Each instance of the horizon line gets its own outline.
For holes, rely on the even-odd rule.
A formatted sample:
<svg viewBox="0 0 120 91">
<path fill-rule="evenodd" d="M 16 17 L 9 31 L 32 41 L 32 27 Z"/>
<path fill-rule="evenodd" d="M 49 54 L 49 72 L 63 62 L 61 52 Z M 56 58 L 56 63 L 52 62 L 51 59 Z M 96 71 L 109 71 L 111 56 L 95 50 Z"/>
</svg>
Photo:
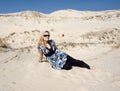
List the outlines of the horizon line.
<svg viewBox="0 0 120 91">
<path fill-rule="evenodd" d="M 120 9 L 109 9 L 97 10 L 83 10 L 73 9 L 67 8 L 69 9 L 61 9 L 55 10 L 51 12 L 46 13 L 39 10 L 31 10 L 33 9 L 29 10 L 31 9 L 21 10 L 15 11 L 11 12 L 13 11 L 9 12 L 0 12 L 0 14 L 5 14 L 14 13 L 27 11 L 34 11 L 45 14 L 49 14 L 57 11 L 68 10 L 83 11 L 92 11 L 90 12 L 94 11 L 92 12 L 97 11 L 107 11 L 116 10 L 120 10 Z"/>
</svg>

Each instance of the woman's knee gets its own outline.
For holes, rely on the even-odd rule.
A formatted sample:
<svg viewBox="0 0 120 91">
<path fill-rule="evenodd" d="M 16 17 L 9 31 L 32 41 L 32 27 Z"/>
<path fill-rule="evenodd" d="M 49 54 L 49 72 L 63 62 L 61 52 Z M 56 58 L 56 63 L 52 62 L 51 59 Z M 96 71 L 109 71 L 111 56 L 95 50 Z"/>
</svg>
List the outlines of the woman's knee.
<svg viewBox="0 0 120 91">
<path fill-rule="evenodd" d="M 70 65 L 67 61 L 66 63 L 63 67 L 63 69 L 69 70 L 72 69 L 72 65 Z"/>
</svg>

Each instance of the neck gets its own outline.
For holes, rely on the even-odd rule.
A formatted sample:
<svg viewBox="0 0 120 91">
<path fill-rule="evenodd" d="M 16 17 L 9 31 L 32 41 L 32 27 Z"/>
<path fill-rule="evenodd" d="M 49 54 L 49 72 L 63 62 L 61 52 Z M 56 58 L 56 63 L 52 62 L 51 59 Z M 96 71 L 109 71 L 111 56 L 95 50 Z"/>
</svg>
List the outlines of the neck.
<svg viewBox="0 0 120 91">
<path fill-rule="evenodd" d="M 44 41 L 45 44 L 49 42 L 48 41 Z"/>
</svg>

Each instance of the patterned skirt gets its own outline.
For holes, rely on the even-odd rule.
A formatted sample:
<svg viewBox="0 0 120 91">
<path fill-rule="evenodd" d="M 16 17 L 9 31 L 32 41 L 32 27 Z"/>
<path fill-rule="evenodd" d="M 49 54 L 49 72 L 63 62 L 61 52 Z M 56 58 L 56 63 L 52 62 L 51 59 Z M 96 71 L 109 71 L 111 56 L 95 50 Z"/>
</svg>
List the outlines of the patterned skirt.
<svg viewBox="0 0 120 91">
<path fill-rule="evenodd" d="M 62 69 L 64 65 L 66 62 L 67 58 L 67 54 L 65 52 L 58 50 L 56 50 L 54 54 L 51 56 L 47 57 L 47 59 L 50 63 L 54 69 Z"/>
</svg>

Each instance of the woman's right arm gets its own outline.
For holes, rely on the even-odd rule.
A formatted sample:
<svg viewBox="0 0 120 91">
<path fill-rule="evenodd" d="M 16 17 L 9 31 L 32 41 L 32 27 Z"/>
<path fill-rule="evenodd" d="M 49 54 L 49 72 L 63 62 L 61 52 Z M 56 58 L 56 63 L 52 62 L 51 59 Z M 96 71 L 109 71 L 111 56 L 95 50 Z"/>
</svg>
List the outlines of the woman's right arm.
<svg viewBox="0 0 120 91">
<path fill-rule="evenodd" d="M 38 61 L 40 62 L 47 61 L 47 59 L 43 53 L 42 48 L 39 44 L 37 48 L 38 50 L 39 56 L 39 60 Z"/>
<path fill-rule="evenodd" d="M 38 50 L 39 56 L 39 62 L 42 62 L 43 58 L 43 52 L 40 50 Z"/>
</svg>

